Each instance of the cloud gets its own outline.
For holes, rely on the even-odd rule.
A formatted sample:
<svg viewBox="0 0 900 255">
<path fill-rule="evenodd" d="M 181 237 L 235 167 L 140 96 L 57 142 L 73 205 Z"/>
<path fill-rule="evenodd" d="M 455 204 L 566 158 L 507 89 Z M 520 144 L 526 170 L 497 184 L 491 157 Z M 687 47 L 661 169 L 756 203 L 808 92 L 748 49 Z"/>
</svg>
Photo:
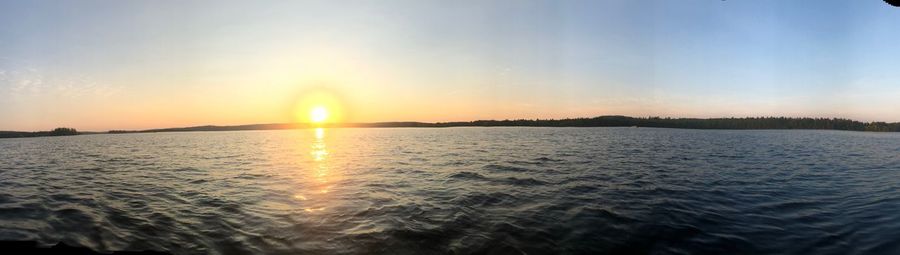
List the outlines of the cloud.
<svg viewBox="0 0 900 255">
<path fill-rule="evenodd" d="M 122 90 L 120 87 L 99 83 L 93 78 L 81 75 L 71 76 L 57 76 L 49 75 L 37 68 L 31 67 L 26 68 L 0 69 L 0 95 L 5 95 L 14 98 L 30 96 L 47 96 L 72 98 L 93 97 L 110 97 Z"/>
<path fill-rule="evenodd" d="M 5 92 L 14 96 L 18 95 L 33 94 L 38 94 L 43 91 L 44 83 L 44 78 L 35 69 L 18 70 L 12 69 L 14 70 L 2 70 L 3 74 L 0 78 L 0 92 Z"/>
<path fill-rule="evenodd" d="M 109 97 L 121 91 L 121 87 L 117 87 L 99 83 L 90 77 L 80 76 L 75 77 L 71 77 L 68 79 L 60 80 L 51 88 L 52 93 L 68 97 L 73 97 L 75 98 L 88 96 L 103 97 Z"/>
</svg>

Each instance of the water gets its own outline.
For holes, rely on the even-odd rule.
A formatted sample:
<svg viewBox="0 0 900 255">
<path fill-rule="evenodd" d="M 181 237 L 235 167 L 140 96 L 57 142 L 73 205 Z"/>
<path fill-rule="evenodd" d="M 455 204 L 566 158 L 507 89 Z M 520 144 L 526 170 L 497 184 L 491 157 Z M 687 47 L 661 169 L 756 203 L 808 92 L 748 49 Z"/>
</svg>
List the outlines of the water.
<svg viewBox="0 0 900 255">
<path fill-rule="evenodd" d="M 539 254 L 549 253 L 756 254 L 899 254 L 900 244 L 900 134 L 823 131 L 723 131 L 633 128 L 447 128 L 443 129 L 352 129 L 92 135 L 0 140 L 0 240 L 36 240 L 47 245 L 62 241 L 103 252 L 119 250 L 156 250 L 182 254 L 218 254 L 367 253 L 400 254 L 456 253 Z"/>
</svg>

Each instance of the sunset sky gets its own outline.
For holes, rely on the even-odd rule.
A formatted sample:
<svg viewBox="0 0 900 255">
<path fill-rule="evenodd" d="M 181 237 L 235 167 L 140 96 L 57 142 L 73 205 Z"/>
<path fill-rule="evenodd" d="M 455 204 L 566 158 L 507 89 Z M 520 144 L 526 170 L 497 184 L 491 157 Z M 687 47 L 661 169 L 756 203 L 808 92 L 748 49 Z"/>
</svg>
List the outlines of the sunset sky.
<svg viewBox="0 0 900 255">
<path fill-rule="evenodd" d="M 842 117 L 863 120 L 900 121 L 900 24 L 900 10 L 878 0 L 796 1 L 773 0 L 587 1 L 132 1 L 10 1 L 0 1 L 0 130 L 46 130 L 63 125 L 81 130 L 139 129 L 213 124 L 220 125 L 305 121 L 310 95 L 325 95 L 341 121 L 449 121 L 487 119 L 587 117 L 608 115 L 695 117 L 766 116 Z"/>
</svg>

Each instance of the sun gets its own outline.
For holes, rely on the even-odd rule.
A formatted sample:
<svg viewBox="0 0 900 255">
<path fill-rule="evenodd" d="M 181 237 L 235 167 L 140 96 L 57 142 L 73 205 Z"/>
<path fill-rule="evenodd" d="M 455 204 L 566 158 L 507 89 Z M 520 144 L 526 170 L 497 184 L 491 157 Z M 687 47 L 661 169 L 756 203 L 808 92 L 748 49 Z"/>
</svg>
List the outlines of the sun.
<svg viewBox="0 0 900 255">
<path fill-rule="evenodd" d="M 347 120 L 347 109 L 344 105 L 344 100 L 335 93 L 325 89 L 311 89 L 298 95 L 291 112 L 294 123 L 299 123 L 312 124 L 316 126 L 324 126 L 328 124 L 340 123 Z"/>
<path fill-rule="evenodd" d="M 322 123 L 326 121 L 328 117 L 328 110 L 323 106 L 316 106 L 311 109 L 310 114 L 310 121 L 313 123 Z"/>
</svg>

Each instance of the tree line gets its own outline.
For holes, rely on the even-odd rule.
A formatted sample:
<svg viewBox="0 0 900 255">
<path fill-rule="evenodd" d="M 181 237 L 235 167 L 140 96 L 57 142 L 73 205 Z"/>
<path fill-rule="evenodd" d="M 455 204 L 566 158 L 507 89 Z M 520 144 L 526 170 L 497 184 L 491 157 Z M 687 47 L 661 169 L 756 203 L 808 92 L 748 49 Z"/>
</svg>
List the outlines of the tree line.
<svg viewBox="0 0 900 255">
<path fill-rule="evenodd" d="M 601 116 L 592 118 L 542 119 L 494 120 L 482 120 L 467 122 L 452 122 L 434 123 L 434 126 L 444 127 L 461 126 L 530 126 L 553 127 L 649 127 L 695 129 L 814 129 L 860 131 L 895 132 L 900 131 L 900 123 L 872 122 L 862 122 L 848 119 L 834 118 L 805 118 L 771 117 L 723 118 L 700 119 L 696 118 L 677 118 L 610 116 Z"/>
<path fill-rule="evenodd" d="M 61 136 L 78 135 L 79 133 L 76 129 L 72 128 L 61 127 L 48 131 L 29 132 L 7 131 L 0 131 L 0 138 L 7 138 L 30 137 L 53 136 Z"/>
<path fill-rule="evenodd" d="M 900 123 L 874 122 L 862 122 L 848 119 L 836 118 L 806 118 L 772 117 L 718 118 L 703 119 L 695 118 L 630 117 L 625 116 L 601 116 L 590 118 L 538 119 L 495 120 L 480 120 L 464 122 L 439 122 L 435 123 L 415 122 L 343 123 L 334 123 L 319 125 L 300 123 L 261 124 L 232 126 L 205 126 L 143 130 L 112 130 L 107 133 L 164 132 L 212 131 L 265 130 L 322 127 L 452 127 L 477 126 L 485 127 L 498 126 L 564 127 L 647 127 L 670 128 L 699 129 L 810 129 L 833 130 L 887 132 L 900 132 Z M 57 128 L 50 131 L 28 132 L 0 131 L 0 138 L 76 135 L 80 133 L 73 128 Z"/>
<path fill-rule="evenodd" d="M 872 122 L 863 122 L 838 118 L 805 118 L 771 117 L 721 118 L 702 119 L 692 118 L 633 117 L 623 116 L 600 116 L 591 118 L 539 119 L 493 120 L 481 120 L 462 122 L 439 122 L 435 123 L 417 122 L 387 122 L 365 123 L 330 123 L 319 125 L 304 123 L 263 124 L 231 126 L 204 126 L 143 130 L 138 131 L 114 130 L 109 133 L 158 132 L 213 131 L 264 130 L 311 128 L 318 127 L 333 128 L 337 127 L 350 128 L 354 127 L 367 128 L 418 127 L 455 127 L 478 126 L 482 127 L 503 126 L 560 127 L 647 127 L 670 128 L 699 129 L 809 129 L 886 132 L 900 132 L 900 123 Z"/>
</svg>

